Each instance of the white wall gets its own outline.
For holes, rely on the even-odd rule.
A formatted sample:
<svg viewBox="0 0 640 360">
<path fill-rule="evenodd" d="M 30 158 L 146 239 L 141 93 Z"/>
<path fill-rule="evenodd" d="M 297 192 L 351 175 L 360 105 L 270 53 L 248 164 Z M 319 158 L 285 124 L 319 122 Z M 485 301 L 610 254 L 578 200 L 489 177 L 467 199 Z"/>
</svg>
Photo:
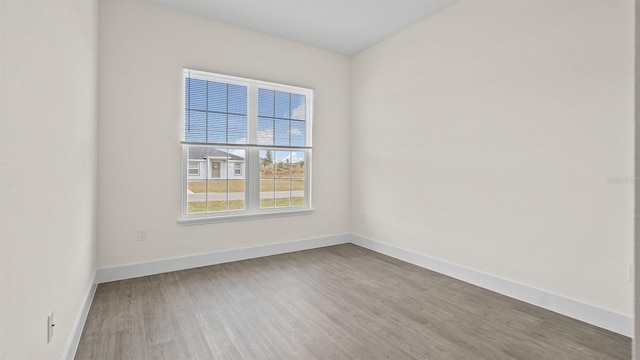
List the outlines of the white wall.
<svg viewBox="0 0 640 360">
<path fill-rule="evenodd" d="M 95 270 L 95 241 L 97 85 L 97 2 L 88 0 L 59 0 L 53 1 L 19 0 L 0 0 L 0 359 L 61 359 L 92 281 Z M 50 310 L 55 310 L 56 325 L 52 343 L 46 343 L 46 318 Z"/>
<path fill-rule="evenodd" d="M 344 233 L 349 231 L 348 153 L 349 81 L 349 61 L 346 57 L 183 13 L 137 0 L 105 0 L 100 2 L 100 83 L 99 164 L 98 254 L 100 268 L 125 264 Z M 181 227 L 175 220 L 181 215 L 181 148 L 179 144 L 182 124 L 182 71 L 184 67 L 315 89 L 313 188 L 314 214 L 275 219 Z M 149 241 L 136 242 L 136 227 L 147 228 Z"/>
<path fill-rule="evenodd" d="M 353 233 L 626 315 L 632 315 L 633 284 L 627 281 L 628 264 L 633 263 L 633 154 L 633 1 L 481 1 L 465 0 L 362 52 L 352 59 L 351 86 L 351 212 Z M 407 170 L 388 177 L 390 163 Z M 624 184 L 607 183 L 608 177 L 627 177 Z"/>
</svg>

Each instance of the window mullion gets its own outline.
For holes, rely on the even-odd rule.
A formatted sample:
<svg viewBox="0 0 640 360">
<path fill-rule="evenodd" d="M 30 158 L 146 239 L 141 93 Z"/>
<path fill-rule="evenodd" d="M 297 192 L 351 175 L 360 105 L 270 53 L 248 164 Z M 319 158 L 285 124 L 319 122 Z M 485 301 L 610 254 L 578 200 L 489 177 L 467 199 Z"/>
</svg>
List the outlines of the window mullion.
<svg viewBox="0 0 640 360">
<path fill-rule="evenodd" d="M 245 187 L 246 199 L 245 203 L 248 211 L 253 212 L 259 210 L 260 195 L 259 153 L 259 148 L 248 148 L 247 151 L 246 178 L 246 183 Z"/>
<path fill-rule="evenodd" d="M 245 189 L 245 194 L 246 198 L 245 202 L 247 211 L 254 212 L 259 210 L 260 197 L 259 148 L 249 147 L 247 153 L 245 175 L 246 180 Z M 257 112 L 258 94 L 257 86 L 248 86 L 247 109 L 247 144 L 257 144 Z"/>
</svg>

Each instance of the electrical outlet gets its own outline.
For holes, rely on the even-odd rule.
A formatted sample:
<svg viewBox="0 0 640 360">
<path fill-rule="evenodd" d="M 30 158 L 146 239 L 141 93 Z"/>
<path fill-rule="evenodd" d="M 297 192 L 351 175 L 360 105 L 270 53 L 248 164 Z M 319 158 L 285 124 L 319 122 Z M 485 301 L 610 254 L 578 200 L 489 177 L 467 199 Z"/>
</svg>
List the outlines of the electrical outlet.
<svg viewBox="0 0 640 360">
<path fill-rule="evenodd" d="M 145 229 L 139 228 L 141 229 L 137 229 L 137 241 L 147 241 L 148 237 L 148 234 L 147 229 Z"/>
<path fill-rule="evenodd" d="M 51 311 L 48 316 L 47 319 L 47 343 L 50 343 L 54 333 L 54 325 L 55 327 L 54 318 L 54 313 L 55 312 Z"/>
</svg>

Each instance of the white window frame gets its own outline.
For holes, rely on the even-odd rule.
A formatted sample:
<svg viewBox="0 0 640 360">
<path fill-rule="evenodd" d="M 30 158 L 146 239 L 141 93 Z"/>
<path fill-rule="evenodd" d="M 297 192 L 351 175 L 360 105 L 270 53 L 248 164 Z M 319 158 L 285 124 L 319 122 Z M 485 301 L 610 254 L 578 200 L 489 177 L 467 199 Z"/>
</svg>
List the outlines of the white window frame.
<svg viewBox="0 0 640 360">
<path fill-rule="evenodd" d="M 312 162 L 313 97 L 313 90 L 305 88 L 237 77 L 194 70 L 184 69 L 182 79 L 182 109 L 185 109 L 185 80 L 185 76 L 206 80 L 246 86 L 248 90 L 247 99 L 247 144 L 222 144 L 188 143 L 182 142 L 183 161 L 182 170 L 183 177 L 182 192 L 182 214 L 178 221 L 181 225 L 192 225 L 221 222 L 246 220 L 309 214 L 313 212 L 311 192 Z M 221 212 L 187 213 L 188 150 L 190 145 L 211 146 L 215 148 L 240 149 L 245 149 L 245 168 L 244 172 L 245 186 L 245 210 L 230 210 Z M 293 146 L 257 145 L 258 111 L 258 88 L 305 95 L 306 99 L 305 139 L 306 147 Z M 280 207 L 272 208 L 260 208 L 260 150 L 268 150 L 273 151 L 297 151 L 304 152 L 304 193 L 305 203 L 301 206 Z M 179 120 L 184 133 L 184 117 Z M 185 139 L 183 132 L 181 138 Z"/>
<path fill-rule="evenodd" d="M 242 176 L 242 164 L 237 162 L 234 162 L 234 176 Z"/>
</svg>

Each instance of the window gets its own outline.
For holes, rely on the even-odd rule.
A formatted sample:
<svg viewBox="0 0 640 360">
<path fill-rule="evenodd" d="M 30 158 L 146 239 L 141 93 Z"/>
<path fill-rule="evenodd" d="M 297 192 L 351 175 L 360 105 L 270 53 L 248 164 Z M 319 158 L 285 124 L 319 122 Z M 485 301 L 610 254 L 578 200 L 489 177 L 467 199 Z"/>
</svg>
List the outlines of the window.
<svg viewBox="0 0 640 360">
<path fill-rule="evenodd" d="M 204 222 L 219 219 L 271 216 L 308 212 L 311 208 L 310 187 L 312 90 L 301 88 L 185 69 L 183 73 L 184 79 L 184 135 L 182 143 L 184 160 L 183 217 L 180 222 Z"/>
<path fill-rule="evenodd" d="M 191 176 L 199 176 L 200 174 L 199 162 L 195 161 L 189 161 L 188 164 L 189 168 L 188 169 L 188 175 Z"/>
</svg>

